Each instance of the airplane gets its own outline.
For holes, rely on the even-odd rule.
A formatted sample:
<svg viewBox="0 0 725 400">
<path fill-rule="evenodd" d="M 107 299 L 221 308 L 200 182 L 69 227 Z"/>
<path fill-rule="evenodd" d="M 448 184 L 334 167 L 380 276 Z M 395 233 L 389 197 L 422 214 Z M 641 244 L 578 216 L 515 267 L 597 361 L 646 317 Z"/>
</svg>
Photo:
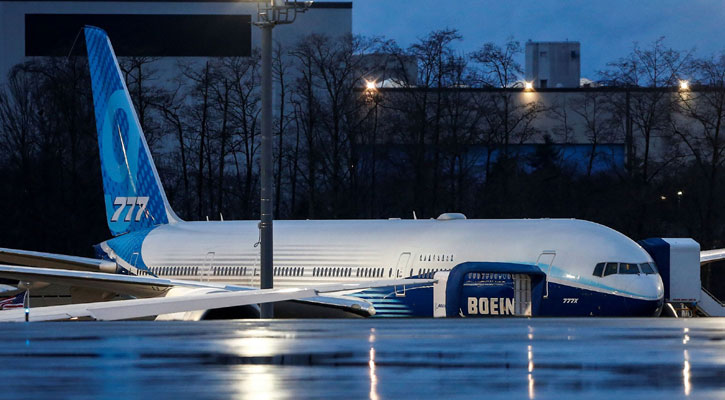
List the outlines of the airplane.
<svg viewBox="0 0 725 400">
<path fill-rule="evenodd" d="M 470 317 L 499 316 L 657 316 L 662 311 L 664 299 L 663 281 L 650 254 L 632 239 L 603 225 L 578 219 L 529 219 L 473 220 L 457 213 L 446 213 L 435 219 L 343 220 L 275 221 L 274 275 L 275 289 L 259 290 L 258 221 L 185 221 L 178 217 L 168 202 L 108 36 L 102 29 L 86 26 L 85 30 L 94 102 L 108 227 L 113 237 L 95 246 L 99 259 L 0 248 L 0 261 L 19 265 L 0 265 L 0 277 L 29 285 L 35 282 L 92 288 L 132 299 L 35 308 L 33 320 L 83 317 L 115 319 L 155 316 L 159 319 L 195 320 L 221 316 L 235 318 L 257 316 L 259 302 L 276 301 L 275 310 L 289 316 L 321 315 L 333 309 L 351 315 L 386 317 L 455 315 Z M 0 311 L 0 320 L 22 320 L 24 310 Z"/>
</svg>

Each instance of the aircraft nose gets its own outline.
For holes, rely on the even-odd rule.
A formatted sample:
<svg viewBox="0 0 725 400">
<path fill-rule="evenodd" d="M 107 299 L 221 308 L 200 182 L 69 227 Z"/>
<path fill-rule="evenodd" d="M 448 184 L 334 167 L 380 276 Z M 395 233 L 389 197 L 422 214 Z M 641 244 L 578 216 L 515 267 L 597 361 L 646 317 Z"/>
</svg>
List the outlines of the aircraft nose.
<svg viewBox="0 0 725 400">
<path fill-rule="evenodd" d="M 642 274 L 636 279 L 631 282 L 633 291 L 639 295 L 645 298 L 654 300 L 663 298 L 664 294 L 664 286 L 661 277 L 658 275 L 646 275 Z"/>
<path fill-rule="evenodd" d="M 648 278 L 646 293 L 648 297 L 658 298 L 662 298 L 664 295 L 664 285 L 660 275 L 658 273 L 654 275 L 647 275 L 646 278 Z"/>
</svg>

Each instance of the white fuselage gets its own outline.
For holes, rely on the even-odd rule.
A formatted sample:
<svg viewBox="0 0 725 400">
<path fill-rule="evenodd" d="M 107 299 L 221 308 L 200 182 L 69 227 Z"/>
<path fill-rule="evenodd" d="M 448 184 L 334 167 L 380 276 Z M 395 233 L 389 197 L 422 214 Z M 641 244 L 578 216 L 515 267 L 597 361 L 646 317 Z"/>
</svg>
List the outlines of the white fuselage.
<svg viewBox="0 0 725 400">
<path fill-rule="evenodd" d="M 475 220 L 328 220 L 276 221 L 274 225 L 274 287 L 301 286 L 312 284 L 362 281 L 378 278 L 410 277 L 441 270 L 448 270 L 464 262 L 496 262 L 538 265 L 547 275 L 548 281 L 575 288 L 645 300 L 662 299 L 663 287 L 660 275 L 611 275 L 597 278 L 592 275 L 595 265 L 602 262 L 646 263 L 653 260 L 637 243 L 618 232 L 596 223 L 571 219 Z M 140 254 L 149 272 L 159 276 L 252 286 L 259 285 L 259 254 L 257 221 L 222 221 L 218 222 L 183 222 L 159 226 L 151 231 L 143 240 Z M 121 260 L 120 264 L 133 267 L 138 260 Z"/>
</svg>

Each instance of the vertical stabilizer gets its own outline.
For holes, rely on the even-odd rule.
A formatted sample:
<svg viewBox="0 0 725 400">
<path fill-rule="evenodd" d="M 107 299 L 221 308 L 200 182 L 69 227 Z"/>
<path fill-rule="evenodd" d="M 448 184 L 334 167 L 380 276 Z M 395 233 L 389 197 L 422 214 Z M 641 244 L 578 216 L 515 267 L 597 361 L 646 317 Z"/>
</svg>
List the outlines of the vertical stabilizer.
<svg viewBox="0 0 725 400">
<path fill-rule="evenodd" d="M 106 32 L 99 28 L 87 26 L 85 32 L 94 103 L 108 226 L 114 236 L 129 232 L 179 220 L 169 204 L 161 183 L 112 46 Z"/>
</svg>

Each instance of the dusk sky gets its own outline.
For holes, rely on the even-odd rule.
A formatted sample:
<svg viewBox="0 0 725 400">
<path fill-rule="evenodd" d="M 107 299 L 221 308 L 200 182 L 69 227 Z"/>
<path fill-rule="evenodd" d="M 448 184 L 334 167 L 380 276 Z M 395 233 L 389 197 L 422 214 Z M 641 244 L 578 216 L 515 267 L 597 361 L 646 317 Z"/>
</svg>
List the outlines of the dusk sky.
<svg viewBox="0 0 725 400">
<path fill-rule="evenodd" d="M 725 49 L 725 3 L 721 0 L 679 0 L 636 1 L 618 0 L 595 1 L 551 0 L 518 0 L 512 1 L 464 0 L 353 0 L 353 29 L 356 34 L 381 35 L 397 41 L 401 46 L 406 47 L 431 31 L 448 27 L 458 29 L 465 39 L 457 46 L 463 51 L 472 51 L 489 41 L 503 43 L 509 35 L 523 43 L 529 39 L 536 41 L 559 41 L 568 40 L 581 42 L 582 77 L 597 78 L 596 72 L 604 67 L 607 62 L 625 55 L 631 50 L 634 41 L 647 45 L 662 35 L 666 37 L 667 44 L 673 48 L 687 50 L 696 48 L 698 55 L 718 54 Z"/>
</svg>

